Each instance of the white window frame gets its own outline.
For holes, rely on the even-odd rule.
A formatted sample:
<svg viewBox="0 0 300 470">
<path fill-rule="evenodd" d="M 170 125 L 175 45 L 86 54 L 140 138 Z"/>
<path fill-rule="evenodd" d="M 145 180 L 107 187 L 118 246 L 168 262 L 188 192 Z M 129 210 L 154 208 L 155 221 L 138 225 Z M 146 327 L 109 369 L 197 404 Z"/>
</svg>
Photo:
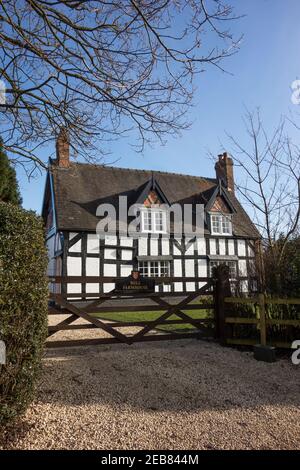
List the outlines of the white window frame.
<svg viewBox="0 0 300 470">
<path fill-rule="evenodd" d="M 213 212 L 214 213 L 210 213 L 210 218 L 211 234 L 213 235 L 232 236 L 232 216 L 230 215 L 225 215 L 221 213 Z M 215 217 L 218 221 L 219 230 L 214 230 L 214 219 Z M 229 231 L 224 231 L 224 228 L 225 222 L 228 227 Z"/>
<path fill-rule="evenodd" d="M 211 278 L 213 274 L 212 271 L 213 267 L 218 266 L 222 264 L 224 264 L 227 266 L 229 266 L 229 279 L 231 280 L 235 280 L 237 279 L 238 269 L 238 265 L 237 260 L 210 260 L 209 263 L 209 275 Z M 230 268 L 230 264 L 234 266 L 234 275 L 232 272 Z"/>
<path fill-rule="evenodd" d="M 169 277 L 170 275 L 170 261 L 163 261 L 165 260 L 158 261 L 154 261 L 148 260 L 150 261 L 139 261 L 138 266 L 138 268 L 141 274 L 141 276 L 146 277 Z"/>
<path fill-rule="evenodd" d="M 160 209 L 153 208 L 149 209 L 141 209 L 141 233 L 167 233 L 167 222 L 166 211 Z M 159 222 L 162 228 L 157 228 L 157 217 L 158 213 L 161 218 Z"/>
</svg>

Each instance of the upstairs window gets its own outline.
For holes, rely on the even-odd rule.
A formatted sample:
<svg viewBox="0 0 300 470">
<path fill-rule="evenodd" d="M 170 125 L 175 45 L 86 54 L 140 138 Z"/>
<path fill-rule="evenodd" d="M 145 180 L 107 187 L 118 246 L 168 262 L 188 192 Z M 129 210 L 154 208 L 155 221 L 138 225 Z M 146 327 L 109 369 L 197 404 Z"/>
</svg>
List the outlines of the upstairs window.
<svg viewBox="0 0 300 470">
<path fill-rule="evenodd" d="M 143 209 L 141 213 L 141 218 L 142 232 L 147 233 L 166 233 L 167 229 L 166 218 L 166 212 L 158 209 Z"/>
<path fill-rule="evenodd" d="M 151 232 L 152 230 L 152 215 L 150 210 L 148 210 L 142 212 L 142 231 L 145 232 Z"/>
<path fill-rule="evenodd" d="M 231 216 L 229 215 L 215 214 L 211 214 L 211 233 L 214 235 L 232 235 L 232 225 Z"/>
</svg>

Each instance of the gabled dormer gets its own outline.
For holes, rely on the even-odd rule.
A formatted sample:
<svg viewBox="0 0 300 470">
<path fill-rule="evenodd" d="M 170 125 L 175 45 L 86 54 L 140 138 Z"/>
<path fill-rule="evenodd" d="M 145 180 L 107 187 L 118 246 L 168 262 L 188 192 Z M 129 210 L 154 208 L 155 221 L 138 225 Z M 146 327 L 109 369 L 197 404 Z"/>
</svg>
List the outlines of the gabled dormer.
<svg viewBox="0 0 300 470">
<path fill-rule="evenodd" d="M 218 185 L 212 195 L 206 206 L 207 220 L 207 224 L 209 228 L 212 235 L 230 236 L 233 234 L 232 227 L 232 216 L 236 211 L 231 201 L 226 189 L 223 185 L 222 181 L 219 179 Z"/>
<path fill-rule="evenodd" d="M 170 206 L 168 199 L 155 178 L 153 172 L 151 177 L 141 192 L 136 203 L 140 205 L 141 215 L 141 233 L 147 233 L 163 234 L 167 233 L 167 206 Z"/>
</svg>

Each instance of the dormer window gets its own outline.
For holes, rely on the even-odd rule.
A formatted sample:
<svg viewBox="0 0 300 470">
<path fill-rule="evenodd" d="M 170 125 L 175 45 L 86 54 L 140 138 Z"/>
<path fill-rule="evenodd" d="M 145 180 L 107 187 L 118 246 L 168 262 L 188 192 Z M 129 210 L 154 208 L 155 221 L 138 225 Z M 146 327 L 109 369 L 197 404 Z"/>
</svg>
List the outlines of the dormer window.
<svg viewBox="0 0 300 470">
<path fill-rule="evenodd" d="M 166 212 L 160 209 L 156 209 L 150 208 L 152 209 L 143 209 L 141 212 L 141 218 L 142 232 L 147 233 L 167 233 L 167 227 Z"/>
<path fill-rule="evenodd" d="M 214 235 L 232 235 L 232 226 L 231 215 L 216 214 L 212 214 L 210 215 L 211 223 L 211 234 Z"/>
</svg>

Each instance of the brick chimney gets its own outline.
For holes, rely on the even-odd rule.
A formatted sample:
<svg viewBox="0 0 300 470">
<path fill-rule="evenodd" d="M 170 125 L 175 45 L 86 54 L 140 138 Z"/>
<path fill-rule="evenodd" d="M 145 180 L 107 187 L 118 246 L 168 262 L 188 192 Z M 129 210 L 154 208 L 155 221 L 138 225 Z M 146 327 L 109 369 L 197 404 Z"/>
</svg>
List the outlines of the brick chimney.
<svg viewBox="0 0 300 470">
<path fill-rule="evenodd" d="M 70 153 L 69 134 L 67 129 L 63 127 L 62 127 L 59 132 L 56 142 L 56 162 L 58 167 L 64 168 L 68 168 L 70 165 Z"/>
<path fill-rule="evenodd" d="M 222 153 L 224 154 L 218 155 L 218 160 L 215 165 L 216 177 L 223 182 L 228 191 L 232 192 L 234 195 L 234 184 L 233 165 L 233 161 L 232 159 L 227 152 Z"/>
</svg>

